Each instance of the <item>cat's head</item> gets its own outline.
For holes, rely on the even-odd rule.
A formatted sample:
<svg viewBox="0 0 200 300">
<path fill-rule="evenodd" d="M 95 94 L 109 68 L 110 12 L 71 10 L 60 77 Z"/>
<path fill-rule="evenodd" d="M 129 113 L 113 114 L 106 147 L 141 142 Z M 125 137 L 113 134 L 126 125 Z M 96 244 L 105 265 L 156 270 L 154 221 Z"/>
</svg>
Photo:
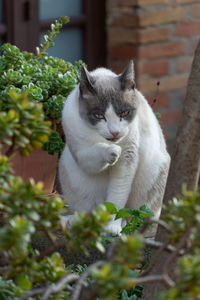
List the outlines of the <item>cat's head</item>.
<svg viewBox="0 0 200 300">
<path fill-rule="evenodd" d="M 114 142 L 118 142 L 124 138 L 129 132 L 130 125 L 134 119 L 138 105 L 138 101 L 135 92 L 134 72 L 133 67 L 133 62 L 131 61 L 123 73 L 119 75 L 117 75 L 108 69 L 100 68 L 92 72 L 88 72 L 83 66 L 81 70 L 80 83 L 80 95 L 79 104 L 81 117 L 85 120 L 90 127 L 97 131 L 97 133 L 106 139 Z"/>
</svg>

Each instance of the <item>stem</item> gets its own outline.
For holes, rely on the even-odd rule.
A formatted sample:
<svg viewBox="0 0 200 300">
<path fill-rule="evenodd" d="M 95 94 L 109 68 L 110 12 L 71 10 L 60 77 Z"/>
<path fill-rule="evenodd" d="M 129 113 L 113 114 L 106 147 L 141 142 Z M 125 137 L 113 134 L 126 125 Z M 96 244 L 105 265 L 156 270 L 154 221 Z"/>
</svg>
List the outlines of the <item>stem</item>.
<svg viewBox="0 0 200 300">
<path fill-rule="evenodd" d="M 187 241 L 193 227 L 193 225 L 191 225 L 185 232 L 183 236 L 181 238 L 177 246 L 175 251 L 169 256 L 164 265 L 163 269 L 163 273 L 168 273 L 168 269 L 169 267 L 172 263 L 177 257 L 180 251 L 184 246 Z"/>
<path fill-rule="evenodd" d="M 99 261 L 89 266 L 85 272 L 81 275 L 74 288 L 74 292 L 72 294 L 70 298 L 70 300 L 78 300 L 81 292 L 82 286 L 84 285 L 85 281 L 85 280 L 89 275 L 92 269 L 96 267 L 96 268 L 101 266 L 107 262 L 105 261 Z"/>
<path fill-rule="evenodd" d="M 59 242 L 61 243 L 56 243 L 48 248 L 37 257 L 36 259 L 38 262 L 42 260 L 44 257 L 48 256 L 57 250 L 61 248 L 67 247 L 66 246 L 66 242 Z"/>
<path fill-rule="evenodd" d="M 57 293 L 63 289 L 67 283 L 71 283 L 77 280 L 80 277 L 76 274 L 69 274 L 67 275 L 61 279 L 56 283 L 54 283 L 50 284 L 43 294 L 41 298 L 41 300 L 46 300 L 49 296 L 49 295 L 53 293 Z"/>
<path fill-rule="evenodd" d="M 170 239 L 166 240 L 156 252 L 155 254 L 151 260 L 149 266 L 142 272 L 141 276 L 143 276 L 149 273 L 153 268 L 156 264 L 161 254 L 165 249 L 168 245 L 170 240 L 168 240 Z"/>
<path fill-rule="evenodd" d="M 129 280 L 131 281 L 129 282 L 135 284 L 133 285 L 139 284 L 155 282 L 162 282 L 168 288 L 172 288 L 175 284 L 175 282 L 166 274 L 162 274 L 160 275 L 151 275 L 144 277 L 140 277 Z"/>
<path fill-rule="evenodd" d="M 8 157 L 12 155 L 17 149 L 16 148 L 15 141 L 15 137 L 12 137 L 12 144 L 5 153 L 6 156 Z"/>
</svg>

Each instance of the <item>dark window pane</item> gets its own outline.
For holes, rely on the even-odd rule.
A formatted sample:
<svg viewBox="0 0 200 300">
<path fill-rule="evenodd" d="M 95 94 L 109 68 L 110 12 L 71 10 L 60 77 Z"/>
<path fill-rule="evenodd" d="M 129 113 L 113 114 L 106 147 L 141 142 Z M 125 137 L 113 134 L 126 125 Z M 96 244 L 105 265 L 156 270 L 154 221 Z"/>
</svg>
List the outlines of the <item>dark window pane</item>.
<svg viewBox="0 0 200 300">
<path fill-rule="evenodd" d="M 40 0 L 40 19 L 58 18 L 61 16 L 67 15 L 70 16 L 77 16 L 81 14 L 82 12 L 82 0 Z"/>
<path fill-rule="evenodd" d="M 49 49 L 48 51 L 49 55 L 54 56 L 61 58 L 62 58 L 73 63 L 76 60 L 83 59 L 83 50 L 82 35 L 82 31 L 79 29 L 69 29 L 65 30 L 62 30 L 58 35 L 55 40 L 55 46 Z M 42 32 L 41 35 L 41 40 L 42 44 L 44 42 L 43 37 L 46 32 Z"/>
</svg>

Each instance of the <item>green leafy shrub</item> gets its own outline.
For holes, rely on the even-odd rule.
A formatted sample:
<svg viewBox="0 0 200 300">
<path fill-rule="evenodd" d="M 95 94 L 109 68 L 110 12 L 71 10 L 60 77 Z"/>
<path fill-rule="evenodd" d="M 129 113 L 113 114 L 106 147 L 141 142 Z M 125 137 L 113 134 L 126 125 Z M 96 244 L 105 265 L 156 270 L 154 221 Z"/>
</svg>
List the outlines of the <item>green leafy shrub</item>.
<svg viewBox="0 0 200 300">
<path fill-rule="evenodd" d="M 63 25 L 69 21 L 68 17 L 62 17 L 51 26 L 51 30 L 48 35 L 44 36 L 45 42 L 41 46 L 41 50 L 37 47 L 37 55 L 32 54 L 25 51 L 21 52 L 17 47 L 7 43 L 2 46 L 2 55 L 0 58 L 0 112 L 8 112 L 14 97 L 14 92 L 21 95 L 25 90 L 29 98 L 36 103 L 42 103 L 41 110 L 43 110 L 46 120 L 50 120 L 52 125 L 51 127 L 53 130 L 50 136 L 48 144 L 43 147 L 52 155 L 56 152 L 60 153 L 64 145 L 61 138 L 61 133 L 58 127 L 61 119 L 61 115 L 63 104 L 71 91 L 79 82 L 79 72 L 81 61 L 76 62 L 72 64 L 61 59 L 47 55 L 46 50 L 54 45 L 53 40 L 59 32 Z M 24 156 L 28 154 L 30 149 L 25 148 L 23 152 Z M 14 118 L 13 113 L 10 113 L 9 118 Z M 47 139 L 41 141 L 43 145 Z M 9 94 L 11 90 L 13 94 Z M 19 107 L 18 110 L 22 108 L 23 107 Z M 22 138 L 26 142 L 25 138 Z"/>
<path fill-rule="evenodd" d="M 123 218 L 126 222 L 125 226 L 123 228 L 121 233 L 128 234 L 135 233 L 133 232 L 139 231 L 144 224 L 145 219 L 149 218 L 154 216 L 153 212 L 149 209 L 147 205 L 144 205 L 139 208 L 141 209 L 136 210 L 128 208 L 121 208 L 121 209 L 114 204 L 106 201 L 105 205 L 107 209 L 110 213 L 115 215 L 115 220 L 120 219 L 118 218 Z M 148 229 L 151 229 L 151 224 L 148 224 Z"/>
</svg>

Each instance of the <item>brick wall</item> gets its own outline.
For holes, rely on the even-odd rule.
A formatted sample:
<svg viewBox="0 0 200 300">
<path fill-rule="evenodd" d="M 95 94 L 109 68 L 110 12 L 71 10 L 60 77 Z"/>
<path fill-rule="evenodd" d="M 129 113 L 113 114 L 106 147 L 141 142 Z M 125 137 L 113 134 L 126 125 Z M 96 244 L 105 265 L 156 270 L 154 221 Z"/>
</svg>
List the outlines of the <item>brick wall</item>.
<svg viewBox="0 0 200 300">
<path fill-rule="evenodd" d="M 137 86 L 147 98 L 151 105 L 155 96 L 157 100 L 153 106 L 155 111 L 159 111 L 161 115 L 160 121 L 169 144 L 173 142 L 176 132 L 177 125 L 180 115 L 190 69 L 195 48 L 200 35 L 200 0 L 107 0 L 107 6 L 108 64 L 111 69 L 117 72 L 121 72 L 131 58 L 134 60 Z"/>
</svg>

